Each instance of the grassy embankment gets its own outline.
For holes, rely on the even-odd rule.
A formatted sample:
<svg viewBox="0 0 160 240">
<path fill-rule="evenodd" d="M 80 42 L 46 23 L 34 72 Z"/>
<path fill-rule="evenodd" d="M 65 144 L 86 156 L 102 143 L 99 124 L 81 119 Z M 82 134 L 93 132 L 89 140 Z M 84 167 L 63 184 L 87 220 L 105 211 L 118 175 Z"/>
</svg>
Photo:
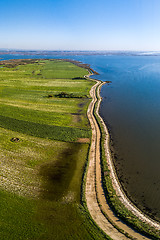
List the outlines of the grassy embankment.
<svg viewBox="0 0 160 240">
<path fill-rule="evenodd" d="M 152 239 L 160 239 L 160 231 L 159 231 L 154 228 L 143 222 L 130 211 L 127 209 L 116 194 L 116 192 L 113 187 L 111 178 L 110 177 L 110 171 L 108 168 L 106 159 L 104 146 L 105 138 L 105 134 L 102 123 L 101 122 L 96 113 L 97 106 L 97 102 L 95 105 L 94 111 L 94 115 L 99 125 L 101 132 L 101 160 L 102 172 L 103 186 L 105 193 L 105 195 L 110 206 L 118 217 L 120 218 L 130 226 L 134 228 L 136 230 L 147 236 L 148 236 Z M 98 99 L 97 89 L 96 91 L 97 97 Z"/>
<path fill-rule="evenodd" d="M 89 145 L 87 142 L 91 135 L 89 124 L 86 116 L 86 112 L 89 102 L 89 91 L 94 82 L 82 78 L 88 71 L 71 63 L 61 61 L 37 60 L 27 61 L 21 61 L 3 62 L 0 68 L 0 165 L 0 240 L 28 240 L 85 239 L 104 239 L 104 237 L 90 219 L 89 215 L 86 210 L 85 205 L 81 205 L 81 181 L 88 153 Z M 62 98 L 55 96 L 63 91 L 69 94 L 73 94 L 72 98 Z M 11 141 L 12 138 L 17 138 L 17 141 Z"/>
</svg>

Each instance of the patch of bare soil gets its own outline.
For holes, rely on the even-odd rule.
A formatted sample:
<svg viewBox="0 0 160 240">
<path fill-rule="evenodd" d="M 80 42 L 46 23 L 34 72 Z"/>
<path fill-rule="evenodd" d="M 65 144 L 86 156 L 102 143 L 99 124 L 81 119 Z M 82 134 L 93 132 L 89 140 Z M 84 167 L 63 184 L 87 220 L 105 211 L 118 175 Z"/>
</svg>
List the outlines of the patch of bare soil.
<svg viewBox="0 0 160 240">
<path fill-rule="evenodd" d="M 11 60 L 6 60 L 0 61 L 0 65 L 4 65 L 4 66 L 9 68 L 13 68 L 19 65 L 24 65 L 38 62 L 38 60 L 36 59 L 13 59 Z"/>
<path fill-rule="evenodd" d="M 90 139 L 88 138 L 79 138 L 77 141 L 77 142 L 82 143 L 90 143 Z"/>
</svg>

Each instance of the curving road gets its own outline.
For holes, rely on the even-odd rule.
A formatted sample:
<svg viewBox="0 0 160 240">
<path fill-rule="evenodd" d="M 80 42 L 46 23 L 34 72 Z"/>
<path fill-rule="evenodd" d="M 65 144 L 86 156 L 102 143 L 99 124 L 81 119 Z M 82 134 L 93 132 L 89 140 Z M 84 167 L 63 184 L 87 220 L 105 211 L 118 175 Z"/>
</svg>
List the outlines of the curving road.
<svg viewBox="0 0 160 240">
<path fill-rule="evenodd" d="M 93 114 L 93 110 L 96 102 L 97 102 L 96 94 L 96 90 L 98 87 L 98 94 L 101 87 L 104 83 L 98 82 L 91 88 L 90 93 L 92 100 L 88 108 L 87 114 L 91 125 L 92 131 L 92 135 L 90 151 L 89 158 L 89 164 L 87 174 L 85 195 L 88 209 L 93 219 L 102 230 L 109 236 L 114 240 L 123 240 L 132 238 L 142 240 L 146 239 L 150 239 L 135 231 L 124 223 L 118 218 L 114 214 L 107 203 L 105 197 L 102 185 L 101 171 L 100 156 L 100 141 L 101 135 L 99 127 L 95 118 Z M 128 234 L 128 237 L 119 231 L 113 226 L 115 225 L 124 232 Z M 98 114 L 99 107 L 101 100 L 99 97 L 98 105 L 96 110 Z M 108 143 L 108 134 L 106 140 L 107 145 Z M 102 124 L 104 122 L 99 115 Z M 107 129 L 104 129 L 107 135 Z M 108 216 L 106 218 L 103 213 Z M 111 222 L 114 223 L 112 226 Z M 87 78 L 89 76 L 84 76 Z M 104 126 L 105 128 L 105 123 Z"/>
</svg>

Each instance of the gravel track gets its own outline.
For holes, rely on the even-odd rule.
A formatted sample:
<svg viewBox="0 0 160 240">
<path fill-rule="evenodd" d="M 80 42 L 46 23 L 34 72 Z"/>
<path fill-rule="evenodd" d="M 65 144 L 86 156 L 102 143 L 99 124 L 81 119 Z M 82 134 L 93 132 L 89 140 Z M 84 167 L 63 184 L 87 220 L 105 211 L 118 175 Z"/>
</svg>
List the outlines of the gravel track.
<svg viewBox="0 0 160 240">
<path fill-rule="evenodd" d="M 93 219 L 100 228 L 109 236 L 114 240 L 137 239 L 141 240 L 146 239 L 150 238 L 145 237 L 128 226 L 124 223 L 117 217 L 115 215 L 111 209 L 106 201 L 102 185 L 101 169 L 100 158 L 100 141 L 101 135 L 99 127 L 95 118 L 93 114 L 93 110 L 96 102 L 97 102 L 96 94 L 96 90 L 98 87 L 98 95 L 102 85 L 105 84 L 97 81 L 95 85 L 91 88 L 90 93 L 92 100 L 88 108 L 87 114 L 91 125 L 92 131 L 91 148 L 90 146 L 89 162 L 86 181 L 86 188 L 85 193 L 87 205 L 89 212 Z M 108 157 L 109 150 L 108 143 L 109 134 L 105 125 L 98 113 L 101 100 L 99 97 L 98 105 L 96 110 L 99 117 L 104 126 L 104 129 L 106 133 L 106 156 Z M 124 232 L 128 234 L 128 237 L 124 234 L 119 231 L 115 226 L 116 226 Z M 114 177 L 116 180 L 116 176 L 112 176 L 112 182 Z M 120 187 L 114 183 L 114 187 Z M 90 76 L 85 76 L 87 79 Z M 108 158 L 107 161 L 108 163 Z"/>
</svg>

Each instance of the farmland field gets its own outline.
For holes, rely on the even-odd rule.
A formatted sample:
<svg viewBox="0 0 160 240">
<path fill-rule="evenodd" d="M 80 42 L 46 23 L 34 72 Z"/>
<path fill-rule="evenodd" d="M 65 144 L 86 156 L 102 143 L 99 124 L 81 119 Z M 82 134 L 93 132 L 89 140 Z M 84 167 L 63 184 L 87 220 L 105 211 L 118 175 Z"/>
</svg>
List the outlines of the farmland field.
<svg viewBox="0 0 160 240">
<path fill-rule="evenodd" d="M 14 60 L 1 62 L 0 69 L 0 182 L 0 240 L 24 240 L 81 239 L 104 239 L 104 238 L 93 223 L 81 202 L 81 185 L 84 169 L 87 159 L 91 134 L 90 128 L 86 113 L 88 105 L 90 101 L 89 91 L 95 82 L 84 78 L 88 71 L 69 62 L 58 60 Z"/>
</svg>

